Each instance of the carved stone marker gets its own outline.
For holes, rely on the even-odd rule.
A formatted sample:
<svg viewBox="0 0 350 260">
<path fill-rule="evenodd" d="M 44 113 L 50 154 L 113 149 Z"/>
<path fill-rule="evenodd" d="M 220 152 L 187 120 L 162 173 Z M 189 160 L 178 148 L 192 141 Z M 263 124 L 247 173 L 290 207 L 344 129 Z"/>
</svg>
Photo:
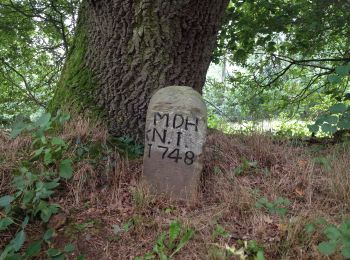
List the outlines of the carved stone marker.
<svg viewBox="0 0 350 260">
<path fill-rule="evenodd" d="M 192 200 L 196 198 L 202 169 L 202 157 L 203 147 L 206 139 L 207 125 L 207 111 L 206 106 L 200 94 L 191 88 L 182 86 L 172 86 L 161 89 L 155 93 L 150 102 L 147 113 L 146 124 L 144 162 L 144 177 L 146 181 L 150 186 L 152 193 L 157 194 L 164 193 L 175 199 L 181 199 Z"/>
</svg>

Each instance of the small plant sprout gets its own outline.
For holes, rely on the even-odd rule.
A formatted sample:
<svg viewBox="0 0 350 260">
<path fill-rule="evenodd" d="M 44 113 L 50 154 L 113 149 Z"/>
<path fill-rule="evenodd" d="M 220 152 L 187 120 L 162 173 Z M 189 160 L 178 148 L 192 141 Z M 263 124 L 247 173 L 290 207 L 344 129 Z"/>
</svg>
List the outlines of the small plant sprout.
<svg viewBox="0 0 350 260">
<path fill-rule="evenodd" d="M 270 214 L 276 214 L 280 216 L 280 217 L 284 217 L 286 215 L 287 211 L 287 207 L 289 206 L 290 202 L 288 199 L 282 197 L 278 197 L 275 201 L 270 202 L 267 198 L 263 197 L 256 202 L 255 206 L 259 209 L 263 208 L 267 210 Z"/>
<path fill-rule="evenodd" d="M 189 241 L 193 237 L 194 233 L 194 229 L 185 229 L 180 223 L 180 222 L 175 220 L 170 223 L 169 227 L 168 232 L 162 232 L 158 238 L 151 252 L 146 253 L 143 257 L 136 257 L 134 260 L 155 259 L 158 255 L 159 259 L 165 260 L 170 259 L 174 259 L 174 255 L 178 253 Z"/>
<path fill-rule="evenodd" d="M 243 158 L 243 160 L 242 164 L 238 166 L 238 167 L 234 169 L 233 174 L 234 172 L 234 175 L 238 176 L 250 171 L 255 171 L 257 169 L 258 165 L 259 164 L 255 161 L 250 161 L 245 158 Z"/>
</svg>

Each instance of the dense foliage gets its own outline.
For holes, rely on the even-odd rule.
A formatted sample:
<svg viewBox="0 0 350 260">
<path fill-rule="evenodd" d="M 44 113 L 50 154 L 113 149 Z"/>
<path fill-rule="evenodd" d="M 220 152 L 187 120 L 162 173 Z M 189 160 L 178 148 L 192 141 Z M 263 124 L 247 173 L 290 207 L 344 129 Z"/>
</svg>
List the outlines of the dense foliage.
<svg viewBox="0 0 350 260">
<path fill-rule="evenodd" d="M 45 108 L 52 94 L 53 89 L 57 81 L 70 45 L 74 28 L 79 0 L 74 0 L 70 1 L 64 0 L 47 1 L 27 0 L 3 0 L 0 4 L 0 116 L 0 122 L 10 118 L 15 115 L 22 114 L 28 116 L 40 108 Z"/>
<path fill-rule="evenodd" d="M 253 115 L 257 118 L 263 119 L 278 116 L 282 112 L 286 115 L 303 119 L 313 119 L 336 102 L 345 101 L 349 99 L 349 72 L 350 66 L 349 29 L 349 1 L 262 1 L 256 0 L 254 1 L 236 1 L 229 6 L 219 38 L 215 61 L 220 63 L 220 57 L 224 57 L 226 62 L 238 65 L 232 75 L 228 75 L 229 95 L 234 96 L 233 101 L 228 107 L 236 106 L 243 117 L 248 118 Z"/>
</svg>

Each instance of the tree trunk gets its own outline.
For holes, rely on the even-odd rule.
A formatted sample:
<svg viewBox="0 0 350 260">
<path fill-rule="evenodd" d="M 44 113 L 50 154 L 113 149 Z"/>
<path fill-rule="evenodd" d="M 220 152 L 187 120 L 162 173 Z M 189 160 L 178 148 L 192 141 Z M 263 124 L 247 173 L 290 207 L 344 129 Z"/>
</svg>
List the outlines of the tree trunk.
<svg viewBox="0 0 350 260">
<path fill-rule="evenodd" d="M 160 88 L 172 85 L 181 85 L 190 86 L 201 93 L 216 41 L 216 37 L 228 0 L 94 0 L 82 2 L 75 40 L 53 102 L 54 106 L 70 103 L 74 103 L 81 108 L 92 110 L 97 107 L 101 109 L 106 117 L 111 133 L 117 136 L 127 135 L 138 141 L 143 141 L 145 117 L 148 103 L 153 93 Z"/>
</svg>

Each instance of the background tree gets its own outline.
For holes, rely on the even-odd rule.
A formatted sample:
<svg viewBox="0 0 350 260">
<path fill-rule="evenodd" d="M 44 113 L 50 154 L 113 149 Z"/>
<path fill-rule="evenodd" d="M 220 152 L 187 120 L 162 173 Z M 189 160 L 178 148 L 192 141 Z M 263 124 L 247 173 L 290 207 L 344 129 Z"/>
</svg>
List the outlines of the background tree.
<svg viewBox="0 0 350 260">
<path fill-rule="evenodd" d="M 20 113 L 27 117 L 40 108 L 45 109 L 49 100 L 52 95 L 53 88 L 56 84 L 64 62 L 70 43 L 75 23 L 77 8 L 80 0 L 52 0 L 48 1 L 26 0 L 2 0 L 0 6 L 0 114 L 3 119 L 9 118 Z"/>
<path fill-rule="evenodd" d="M 237 96 L 240 104 L 250 113 L 254 112 L 254 107 L 259 114 L 264 109 L 268 115 L 273 116 L 278 112 L 284 111 L 291 115 L 298 115 L 312 117 L 316 114 L 311 111 L 317 111 L 317 107 L 322 109 L 321 103 L 331 104 L 344 99 L 349 90 L 347 65 L 350 61 L 350 23 L 350 15 L 347 11 L 350 6 L 348 1 L 321 0 L 307 1 L 284 1 L 280 0 L 272 1 L 256 0 L 252 1 L 234 1 L 227 10 L 224 24 L 220 33 L 215 61 L 218 62 L 223 55 L 233 64 L 240 66 L 240 70 L 230 77 L 230 82 L 233 86 L 231 94 Z"/>
</svg>

